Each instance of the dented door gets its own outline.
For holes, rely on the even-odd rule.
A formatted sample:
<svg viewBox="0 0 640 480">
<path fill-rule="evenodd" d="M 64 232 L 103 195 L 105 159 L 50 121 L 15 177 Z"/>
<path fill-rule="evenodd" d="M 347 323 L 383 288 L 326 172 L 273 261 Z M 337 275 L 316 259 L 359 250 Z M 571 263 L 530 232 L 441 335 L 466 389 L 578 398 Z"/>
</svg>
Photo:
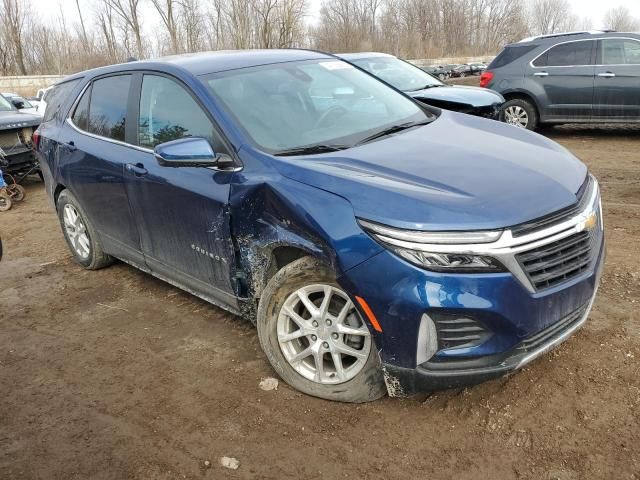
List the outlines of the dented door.
<svg viewBox="0 0 640 480">
<path fill-rule="evenodd" d="M 125 165 L 128 197 L 140 232 L 140 241 L 146 264 L 156 274 L 216 303 L 235 308 L 237 303 L 231 279 L 234 273 L 234 252 L 230 230 L 229 203 L 230 182 L 233 174 L 202 167 L 168 167 L 158 164 L 152 150 L 158 144 L 187 136 L 207 138 L 215 150 L 220 152 L 221 147 L 211 121 L 184 86 L 170 77 L 152 74 L 137 76 L 139 107 L 137 122 L 138 148 Z"/>
</svg>

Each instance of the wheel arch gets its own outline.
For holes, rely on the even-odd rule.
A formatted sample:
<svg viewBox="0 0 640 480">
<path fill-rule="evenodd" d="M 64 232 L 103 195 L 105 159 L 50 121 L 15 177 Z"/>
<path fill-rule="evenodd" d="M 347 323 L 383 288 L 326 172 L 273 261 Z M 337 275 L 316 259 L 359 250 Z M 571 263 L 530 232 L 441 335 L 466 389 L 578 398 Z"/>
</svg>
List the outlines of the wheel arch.
<svg viewBox="0 0 640 480">
<path fill-rule="evenodd" d="M 63 184 L 57 184 L 54 190 L 53 195 L 53 199 L 54 205 L 57 211 L 57 205 L 58 199 L 60 195 L 63 191 L 67 189 Z"/>
<path fill-rule="evenodd" d="M 527 101 L 533 105 L 539 118 L 540 118 L 541 109 L 535 97 L 529 93 L 521 90 L 513 90 L 511 91 L 507 91 L 502 94 L 505 99 L 505 103 L 508 101 L 518 99 Z"/>
</svg>

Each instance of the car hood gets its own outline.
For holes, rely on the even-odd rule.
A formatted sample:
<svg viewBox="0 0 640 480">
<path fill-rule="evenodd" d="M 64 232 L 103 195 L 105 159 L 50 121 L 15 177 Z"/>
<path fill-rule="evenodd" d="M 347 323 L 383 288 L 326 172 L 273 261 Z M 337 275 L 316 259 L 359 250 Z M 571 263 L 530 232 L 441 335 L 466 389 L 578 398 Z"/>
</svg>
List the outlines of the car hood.
<svg viewBox="0 0 640 480">
<path fill-rule="evenodd" d="M 417 99 L 427 101 L 436 101 L 440 105 L 447 103 L 465 105 L 472 107 L 485 107 L 503 103 L 504 99 L 500 94 L 491 90 L 477 87 L 459 86 L 439 86 L 416 91 L 406 92 L 409 95 Z"/>
<path fill-rule="evenodd" d="M 444 111 L 433 123 L 339 152 L 311 156 L 277 157 L 276 166 L 283 176 L 339 195 L 350 201 L 358 217 L 401 228 L 424 230 L 468 230 L 501 228 L 519 224 L 558 210 L 575 203 L 577 191 L 585 180 L 587 172 L 586 166 L 560 145 L 532 132 L 502 123 L 453 112 Z"/>
<path fill-rule="evenodd" d="M 17 111 L 0 111 L 0 130 L 3 130 L 21 128 L 31 126 L 37 126 L 41 123 L 42 119 L 39 115 L 30 114 Z"/>
</svg>

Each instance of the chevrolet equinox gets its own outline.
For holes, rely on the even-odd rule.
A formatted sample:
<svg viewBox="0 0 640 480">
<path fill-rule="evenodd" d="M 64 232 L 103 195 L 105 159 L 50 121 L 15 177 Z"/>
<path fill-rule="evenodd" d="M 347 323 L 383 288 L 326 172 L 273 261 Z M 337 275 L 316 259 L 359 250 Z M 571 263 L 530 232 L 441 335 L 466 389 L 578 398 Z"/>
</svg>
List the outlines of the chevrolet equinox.
<svg viewBox="0 0 640 480">
<path fill-rule="evenodd" d="M 567 338 L 585 322 L 594 299 L 603 258 L 604 240 L 598 183 L 579 160 L 559 145 L 530 131 L 493 121 L 423 105 L 334 56 L 301 49 L 202 53 L 105 67 L 69 76 L 49 94 L 47 116 L 34 138 L 50 198 L 55 206 L 66 241 L 77 263 L 91 271 L 121 260 L 255 323 L 261 346 L 275 371 L 294 388 L 317 397 L 352 402 L 472 384 L 516 370 Z"/>
</svg>

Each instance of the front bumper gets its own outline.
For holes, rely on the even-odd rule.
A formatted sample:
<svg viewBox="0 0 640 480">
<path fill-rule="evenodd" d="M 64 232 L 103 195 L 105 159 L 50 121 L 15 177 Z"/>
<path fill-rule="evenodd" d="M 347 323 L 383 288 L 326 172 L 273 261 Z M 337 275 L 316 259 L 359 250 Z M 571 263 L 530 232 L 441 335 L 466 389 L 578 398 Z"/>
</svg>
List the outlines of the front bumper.
<svg viewBox="0 0 640 480">
<path fill-rule="evenodd" d="M 507 352 L 478 358 L 473 360 L 462 361 L 426 362 L 413 369 L 400 367 L 390 364 L 383 364 L 382 368 L 390 395 L 397 396 L 469 386 L 473 385 L 508 374 L 523 367 L 545 353 L 561 344 L 585 323 L 591 310 L 595 297 L 595 293 L 587 305 L 581 308 L 529 339 L 522 341 L 518 346 Z"/>
<path fill-rule="evenodd" d="M 482 251 L 509 266 L 508 271 L 497 273 L 440 273 L 417 267 L 386 250 L 348 271 L 339 280 L 345 289 L 367 300 L 383 331 L 374 333 L 390 395 L 407 394 L 475 384 L 516 370 L 565 340 L 585 322 L 594 301 L 605 255 L 605 245 L 597 189 L 587 196 L 588 209 L 564 212 L 570 219 L 545 218 L 533 225 L 524 225 L 525 234 L 514 237 L 515 227 L 490 247 L 482 246 Z M 572 273 L 566 277 L 548 276 L 547 271 L 565 272 L 568 264 Z"/>
</svg>

